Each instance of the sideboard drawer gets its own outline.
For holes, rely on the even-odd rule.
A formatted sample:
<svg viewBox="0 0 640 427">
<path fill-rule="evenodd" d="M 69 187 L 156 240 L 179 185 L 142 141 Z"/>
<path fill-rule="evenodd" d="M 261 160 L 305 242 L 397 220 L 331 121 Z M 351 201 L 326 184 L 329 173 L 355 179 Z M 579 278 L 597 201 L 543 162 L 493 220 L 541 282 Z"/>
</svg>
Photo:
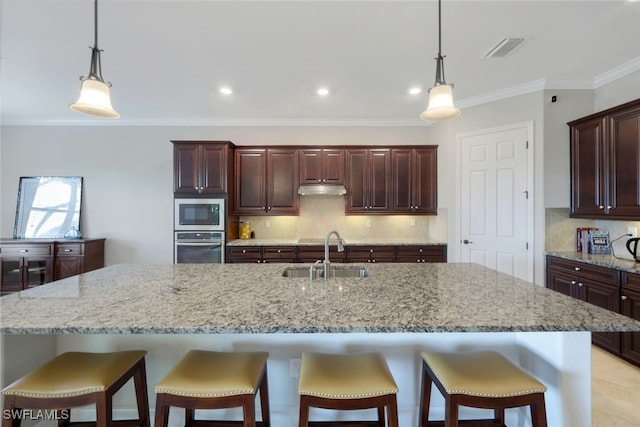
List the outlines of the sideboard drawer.
<svg viewBox="0 0 640 427">
<path fill-rule="evenodd" d="M 37 245 L 31 246 L 8 245 L 0 247 L 0 255 L 5 256 L 17 256 L 24 257 L 28 256 L 47 255 L 51 255 L 51 249 L 50 245 Z"/>
<path fill-rule="evenodd" d="M 80 243 L 64 243 L 56 245 L 56 256 L 76 256 L 83 255 L 83 249 L 84 245 Z"/>
</svg>

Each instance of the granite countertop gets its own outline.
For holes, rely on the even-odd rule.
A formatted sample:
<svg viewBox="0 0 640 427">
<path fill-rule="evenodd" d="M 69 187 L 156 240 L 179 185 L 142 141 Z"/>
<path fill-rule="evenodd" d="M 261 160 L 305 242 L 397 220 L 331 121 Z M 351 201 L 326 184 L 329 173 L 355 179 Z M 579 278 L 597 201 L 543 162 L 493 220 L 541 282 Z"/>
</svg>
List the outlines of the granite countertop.
<svg viewBox="0 0 640 427">
<path fill-rule="evenodd" d="M 317 280 L 285 278 L 281 276 L 284 268 L 306 266 L 302 264 L 172 264 L 147 265 L 127 264 L 114 265 L 0 298 L 0 333 L 85 334 L 210 333 L 256 333 L 453 332 L 552 331 L 640 331 L 640 322 L 475 264 L 440 263 L 412 264 L 368 264 L 370 278 Z"/>
<path fill-rule="evenodd" d="M 626 259 L 617 258 L 609 254 L 593 254 L 578 252 L 558 252 L 550 251 L 545 253 L 547 255 L 556 256 L 556 257 L 583 262 L 604 267 L 611 268 L 623 271 L 640 274 L 640 262 L 636 262 L 632 259 Z"/>
<path fill-rule="evenodd" d="M 324 245 L 324 237 L 318 238 L 302 238 L 280 239 L 237 239 L 226 243 L 227 246 L 311 246 Z M 432 239 L 418 238 L 409 238 L 395 239 L 383 238 L 379 239 L 373 238 L 361 238 L 357 239 L 343 239 L 344 245 L 349 246 L 371 245 L 384 246 L 422 245 L 446 245 L 446 243 Z M 332 236 L 330 243 L 331 247 L 336 245 L 335 236 Z"/>
</svg>

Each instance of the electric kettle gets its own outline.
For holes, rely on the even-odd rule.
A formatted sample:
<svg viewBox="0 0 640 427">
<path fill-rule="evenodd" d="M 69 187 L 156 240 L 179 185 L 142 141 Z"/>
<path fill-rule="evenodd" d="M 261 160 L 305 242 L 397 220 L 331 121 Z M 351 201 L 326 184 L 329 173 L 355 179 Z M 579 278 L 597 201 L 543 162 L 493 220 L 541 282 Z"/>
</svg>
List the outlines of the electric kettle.
<svg viewBox="0 0 640 427">
<path fill-rule="evenodd" d="M 640 248 L 639 241 L 640 243 L 640 238 L 632 238 L 627 240 L 626 245 L 626 246 L 628 250 L 637 262 L 640 262 Z"/>
</svg>

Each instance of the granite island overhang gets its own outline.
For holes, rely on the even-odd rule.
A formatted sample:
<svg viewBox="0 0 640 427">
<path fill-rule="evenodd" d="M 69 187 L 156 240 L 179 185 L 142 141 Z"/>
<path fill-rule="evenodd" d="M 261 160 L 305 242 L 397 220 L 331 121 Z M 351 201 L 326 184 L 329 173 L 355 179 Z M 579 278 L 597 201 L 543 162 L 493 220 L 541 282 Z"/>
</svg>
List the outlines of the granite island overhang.
<svg viewBox="0 0 640 427">
<path fill-rule="evenodd" d="M 639 322 L 478 265 L 449 263 L 445 264 L 366 264 L 371 276 L 366 278 L 318 280 L 282 277 L 282 272 L 289 264 L 141 265 L 116 265 L 0 298 L 0 331 L 3 335 L 3 359 L 19 357 L 20 351 L 10 345 L 14 336 L 27 336 L 34 342 L 55 336 L 55 353 L 72 349 L 97 350 L 141 346 L 149 349 L 150 385 L 169 369 L 167 359 L 178 359 L 188 347 L 220 349 L 267 349 L 270 353 L 270 378 L 275 416 L 284 425 L 296 425 L 295 379 L 289 378 L 288 361 L 304 350 L 345 351 L 379 350 L 386 356 L 401 389 L 399 396 L 401 425 L 412 425 L 416 415 L 419 354 L 422 349 L 462 350 L 494 347 L 526 368 L 549 386 L 547 394 L 550 426 L 591 426 L 590 407 L 590 331 L 640 331 Z"/>
</svg>

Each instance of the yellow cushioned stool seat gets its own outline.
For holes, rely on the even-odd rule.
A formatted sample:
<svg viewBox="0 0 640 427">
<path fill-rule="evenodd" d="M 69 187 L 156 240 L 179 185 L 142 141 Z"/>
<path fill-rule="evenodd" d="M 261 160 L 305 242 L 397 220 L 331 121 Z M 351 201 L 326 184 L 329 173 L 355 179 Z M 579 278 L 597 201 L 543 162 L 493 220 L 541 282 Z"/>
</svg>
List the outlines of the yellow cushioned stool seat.
<svg viewBox="0 0 640 427">
<path fill-rule="evenodd" d="M 458 405 L 494 409 L 495 421 L 502 426 L 504 422 L 504 408 L 531 405 L 531 414 L 534 427 L 546 427 L 546 419 L 544 397 L 546 386 L 514 364 L 504 356 L 494 351 L 476 351 L 478 352 L 456 353 L 426 352 L 421 353 L 423 361 L 423 383 L 419 418 L 421 426 L 427 426 L 430 398 L 431 386 L 433 382 L 445 397 L 446 405 L 446 417 L 452 418 L 452 426 L 458 426 Z"/>
<path fill-rule="evenodd" d="M 307 352 L 302 354 L 299 385 L 300 403 L 300 415 L 299 426 L 308 426 L 309 407 L 316 407 L 340 410 L 375 408 L 378 410 L 378 425 L 384 425 L 384 411 L 387 410 L 387 419 L 389 427 L 397 427 L 397 402 L 396 397 L 398 388 L 384 358 L 377 353 L 334 354 Z"/>
<path fill-rule="evenodd" d="M 30 409 L 46 409 L 67 410 L 71 408 L 88 404 L 96 404 L 97 418 L 98 423 L 111 421 L 111 398 L 129 379 L 134 378 L 140 425 L 148 425 L 149 419 L 148 399 L 146 384 L 146 370 L 144 360 L 146 350 L 132 350 L 106 353 L 68 352 L 60 355 L 19 379 L 2 390 L 5 400 L 5 409 L 19 408 Z M 18 425 L 21 420 L 11 420 L 11 425 Z M 3 427 L 7 420 L 3 419 Z"/>
<path fill-rule="evenodd" d="M 190 350 L 155 387 L 156 396 L 156 414 L 155 425 L 159 427 L 168 425 L 169 408 L 172 406 L 184 408 L 186 412 L 186 426 L 194 424 L 194 409 L 217 409 L 243 406 L 244 426 L 255 426 L 255 397 L 260 391 L 262 416 L 262 422 L 258 425 L 270 426 L 267 377 L 268 352 L 218 352 L 202 350 Z M 216 424 L 225 421 L 208 420 L 207 423 Z"/>
</svg>

